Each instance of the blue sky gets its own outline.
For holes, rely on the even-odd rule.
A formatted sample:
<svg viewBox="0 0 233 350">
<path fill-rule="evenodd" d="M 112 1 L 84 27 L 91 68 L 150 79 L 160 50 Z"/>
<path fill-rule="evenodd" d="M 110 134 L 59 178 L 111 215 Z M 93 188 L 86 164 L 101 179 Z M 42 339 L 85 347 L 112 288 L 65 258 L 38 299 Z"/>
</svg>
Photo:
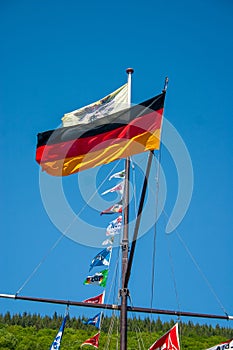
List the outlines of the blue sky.
<svg viewBox="0 0 233 350">
<path fill-rule="evenodd" d="M 64 238 L 50 251 L 61 235 L 44 208 L 40 192 L 40 169 L 35 161 L 36 133 L 58 127 L 63 114 L 100 99 L 126 82 L 125 68 L 133 67 L 132 103 L 138 103 L 160 93 L 167 75 L 170 81 L 165 106 L 165 117 L 175 128 L 184 142 L 191 158 L 194 177 L 193 195 L 187 213 L 175 232 L 169 235 L 164 232 L 168 221 L 166 215 L 161 215 L 157 227 L 155 293 L 153 306 L 157 308 L 219 314 L 223 313 L 218 299 L 229 314 L 233 314 L 232 296 L 233 286 L 231 279 L 233 267 L 231 255 L 233 218 L 232 214 L 233 204 L 232 180 L 233 174 L 232 102 L 233 54 L 232 38 L 233 30 L 233 6 L 231 1 L 170 1 L 119 1 L 113 4 L 108 1 L 97 2 L 57 1 L 24 1 L 1 2 L 0 32 L 2 49 L 0 71 L 1 170 L 1 252 L 0 293 L 14 294 L 24 283 L 38 264 L 44 259 L 39 269 L 21 291 L 21 295 L 75 300 L 79 301 L 98 294 L 102 289 L 81 285 L 88 272 L 90 260 L 100 250 Z M 138 242 L 130 287 L 134 305 L 150 306 L 153 229 L 149 230 Z M 115 165 L 117 170 L 122 170 L 122 164 L 114 164 L 102 168 L 69 177 L 63 180 L 64 192 L 71 207 L 76 214 L 85 202 L 80 191 L 84 189 L 88 190 L 94 175 L 99 185 Z M 166 180 L 167 192 L 164 210 L 170 217 L 179 189 L 176 165 L 166 147 L 162 147 L 162 168 Z M 44 314 L 63 313 L 64 307 L 16 301 L 0 300 L 0 312 L 36 312 Z M 100 217 L 98 211 L 88 207 L 82 214 L 82 220 L 96 226 L 97 243 L 104 239 L 104 229 L 111 218 Z M 117 249 L 114 249 L 108 286 L 106 292 L 110 295 L 114 268 L 117 258 Z M 72 308 L 70 315 L 91 314 L 85 310 Z M 198 320 L 204 322 L 232 327 L 230 322 Z M 145 212 L 145 221 L 154 214 L 153 203 Z M 102 203 L 99 197 L 90 204 L 103 210 Z M 45 182 L 51 187 L 58 180 L 48 177 Z M 145 162 L 145 156 L 134 158 L 142 167 Z M 80 226 L 79 234 L 88 235 L 88 231 Z M 64 213 L 59 212 L 60 219 L 69 220 Z M 117 200 L 113 193 L 106 201 Z M 104 190 L 109 186 L 108 182 L 103 185 Z M 139 175 L 137 185 L 141 186 Z M 153 181 L 150 188 L 153 195 Z M 152 170 L 152 181 L 155 176 Z"/>
</svg>

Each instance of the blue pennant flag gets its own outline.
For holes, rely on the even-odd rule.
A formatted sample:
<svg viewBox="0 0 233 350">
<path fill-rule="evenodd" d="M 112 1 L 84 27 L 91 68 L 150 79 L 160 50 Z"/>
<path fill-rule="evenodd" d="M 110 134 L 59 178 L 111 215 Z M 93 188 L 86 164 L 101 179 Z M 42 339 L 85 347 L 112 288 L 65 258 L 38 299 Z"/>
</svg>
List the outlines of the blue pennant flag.
<svg viewBox="0 0 233 350">
<path fill-rule="evenodd" d="M 67 315 L 66 315 L 63 320 L 62 324 L 57 335 L 54 340 L 50 348 L 50 350 L 59 350 L 60 348 L 62 338 L 65 326 L 65 324 L 67 319 Z"/>
<path fill-rule="evenodd" d="M 107 247 L 95 256 L 92 261 L 90 265 L 90 267 L 89 271 L 91 271 L 92 268 L 96 266 L 109 266 L 111 254 L 111 251 L 112 247 Z"/>
<path fill-rule="evenodd" d="M 83 321 L 84 324 L 88 325 L 92 325 L 99 329 L 100 329 L 101 313 L 101 312 L 99 313 L 92 318 L 90 318 L 86 321 Z"/>
</svg>

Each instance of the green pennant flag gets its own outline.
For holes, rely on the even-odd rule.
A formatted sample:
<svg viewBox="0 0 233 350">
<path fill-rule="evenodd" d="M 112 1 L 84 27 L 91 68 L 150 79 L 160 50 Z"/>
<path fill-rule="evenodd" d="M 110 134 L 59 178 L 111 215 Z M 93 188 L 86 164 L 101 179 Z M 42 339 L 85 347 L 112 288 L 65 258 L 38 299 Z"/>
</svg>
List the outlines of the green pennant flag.
<svg viewBox="0 0 233 350">
<path fill-rule="evenodd" d="M 109 270 L 107 269 L 98 272 L 91 276 L 87 276 L 83 284 L 86 285 L 98 285 L 104 287 L 106 286 L 108 275 Z"/>
</svg>

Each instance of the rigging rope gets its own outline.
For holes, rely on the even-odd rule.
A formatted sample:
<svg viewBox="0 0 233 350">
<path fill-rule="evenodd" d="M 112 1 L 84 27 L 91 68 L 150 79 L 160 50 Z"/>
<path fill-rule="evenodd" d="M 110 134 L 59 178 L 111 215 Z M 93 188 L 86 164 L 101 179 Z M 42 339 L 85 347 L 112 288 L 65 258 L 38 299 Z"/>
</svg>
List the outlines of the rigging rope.
<svg viewBox="0 0 233 350">
<path fill-rule="evenodd" d="M 117 293 L 118 287 L 117 283 L 119 275 L 119 269 L 120 251 L 120 245 L 118 245 L 118 247 L 117 258 L 113 275 L 112 280 L 112 284 L 111 282 L 110 289 L 108 295 L 107 304 L 108 304 L 110 297 L 112 289 L 113 289 L 113 300 L 118 300 L 119 298 Z M 107 340 L 105 345 L 104 350 L 109 348 L 110 343 L 112 338 L 113 329 L 116 317 L 116 310 L 113 310 L 112 313 L 109 330 L 107 336 Z M 116 301 L 115 301 L 116 303 L 118 302 Z"/>
<path fill-rule="evenodd" d="M 176 299 L 178 311 L 180 311 L 181 310 L 180 305 L 178 294 L 178 292 L 176 282 L 174 270 L 174 266 L 172 258 L 171 249 L 168 237 L 168 234 L 167 236 L 166 234 L 167 238 L 168 252 L 170 263 L 171 269 L 171 273 L 174 286 L 174 288 Z M 178 321 L 180 320 L 180 316 L 178 316 Z"/>
<path fill-rule="evenodd" d="M 160 166 L 162 158 L 162 150 L 163 144 L 161 140 L 160 145 L 160 147 L 158 151 L 157 170 L 156 177 L 156 188 L 155 199 L 156 197 L 155 206 L 155 216 L 154 235 L 153 245 L 152 262 L 152 272 L 151 270 L 152 278 L 152 282 L 151 297 L 150 306 L 152 310 L 154 294 L 155 274 L 155 260 L 156 246 L 157 228 L 158 204 L 159 194 L 159 190 L 160 170 Z M 161 134 L 160 138 L 162 141 L 163 129 L 162 125 L 161 124 Z M 156 165 L 156 159 L 154 151 L 153 152 L 153 153 L 155 161 L 155 167 Z M 151 322 L 152 320 L 152 312 L 151 314 Z M 162 119 L 162 123 L 163 125 L 163 117 Z M 150 328 L 150 333 L 151 331 L 151 326 Z M 166 87 L 167 89 L 167 84 Z"/>
<path fill-rule="evenodd" d="M 117 317 L 117 327 L 115 328 L 117 328 L 116 343 L 116 349 L 118 350 L 119 348 L 119 317 Z"/>
<path fill-rule="evenodd" d="M 158 159 L 156 159 L 154 151 L 153 151 L 155 162 L 155 167 L 157 163 L 157 171 L 155 179 L 156 181 L 156 186 L 155 199 L 156 197 L 155 206 L 155 215 L 154 234 L 153 246 L 152 259 L 152 278 L 151 299 L 150 306 L 152 310 L 153 304 L 154 293 L 155 279 L 155 260 L 156 248 L 157 228 L 158 213 L 159 189 L 160 175 L 162 155 L 162 145 L 163 147 L 162 141 L 159 149 L 158 152 Z M 179 306 L 177 289 L 175 280 L 174 271 L 172 267 L 173 284 L 174 283 L 175 292 L 178 306 Z M 150 333 L 152 332 L 151 325 L 152 327 L 152 314 L 151 312 Z M 169 249 L 169 254 L 171 266 L 172 266 L 172 261 Z M 162 139 L 162 134 L 161 137 Z"/>
<path fill-rule="evenodd" d="M 64 236 L 62 234 L 56 241 L 39 263 L 34 269 L 32 272 L 22 285 L 17 291 L 15 294 L 17 296 L 28 283 L 32 278 L 40 267 L 42 265 L 49 255 L 55 248 L 57 246 Z"/>
<path fill-rule="evenodd" d="M 113 284 L 114 286 L 114 296 L 116 299 L 116 293 L 115 291 L 116 287 L 117 275 L 119 275 L 118 268 L 120 256 L 120 255 L 118 251 L 118 257 L 116 263 L 115 269 L 113 274 L 112 281 L 110 286 L 109 295 L 107 300 L 107 304 L 109 301 L 111 292 L 113 288 Z M 118 250 L 120 251 L 119 247 Z"/>
<path fill-rule="evenodd" d="M 157 227 L 158 206 L 159 194 L 159 184 L 160 174 L 161 154 L 161 147 L 158 153 L 158 161 L 156 158 L 154 153 L 153 151 L 155 162 L 155 168 L 157 164 L 157 166 L 156 179 L 155 177 L 156 183 L 155 202 L 155 219 L 153 241 L 152 261 L 152 265 L 151 276 L 152 281 L 151 294 L 150 306 L 151 310 L 153 306 L 154 295 L 155 275 L 155 261 L 156 247 Z M 151 332 L 151 322 L 150 323 L 150 334 Z M 151 321 L 152 321 L 152 312 L 151 314 Z"/>
<path fill-rule="evenodd" d="M 31 273 L 22 285 L 17 291 L 14 295 L 18 295 L 22 290 L 29 282 L 34 276 L 38 270 L 48 257 L 50 254 L 56 247 L 65 236 L 68 231 L 73 224 L 78 218 L 84 210 L 89 204 L 106 180 L 113 172 L 120 162 L 122 160 L 118 160 L 113 168 L 110 172 L 104 179 L 101 183 L 97 188 L 94 193 L 93 193 L 85 204 L 74 218 L 68 225 L 61 236 L 59 237 L 51 247 Z"/>
<path fill-rule="evenodd" d="M 111 319 L 109 328 L 107 336 L 107 340 L 105 346 L 104 345 L 104 350 L 106 349 L 107 350 L 109 347 L 111 341 L 113 330 L 114 325 L 115 321 L 115 311 L 113 311 Z"/>
<path fill-rule="evenodd" d="M 229 315 L 219 298 L 216 293 L 209 281 L 204 273 L 201 269 L 199 265 L 189 249 L 180 235 L 176 227 L 175 232 L 177 236 L 180 241 L 191 259 L 199 272 L 206 283 L 208 287 L 218 303 L 220 307 L 227 317 Z M 169 218 L 168 214 L 167 214 L 164 209 L 163 212 L 167 218 Z"/>
<path fill-rule="evenodd" d="M 143 339 L 141 335 L 141 330 L 139 326 L 135 326 L 136 335 L 138 343 L 139 349 L 140 350 L 141 350 L 141 346 L 142 344 L 142 348 L 145 349 L 144 343 Z M 133 306 L 133 304 L 131 295 L 129 295 L 130 305 L 132 308 Z M 131 313 L 131 317 L 134 318 L 132 311 Z"/>
<path fill-rule="evenodd" d="M 132 167 L 133 178 L 132 183 L 133 181 L 133 190 L 134 204 L 135 215 L 134 213 L 135 216 L 137 212 L 137 207 L 136 192 L 136 182 L 135 171 L 135 167 L 133 159 L 133 157 L 130 157 L 131 162 L 130 163 Z"/>
</svg>

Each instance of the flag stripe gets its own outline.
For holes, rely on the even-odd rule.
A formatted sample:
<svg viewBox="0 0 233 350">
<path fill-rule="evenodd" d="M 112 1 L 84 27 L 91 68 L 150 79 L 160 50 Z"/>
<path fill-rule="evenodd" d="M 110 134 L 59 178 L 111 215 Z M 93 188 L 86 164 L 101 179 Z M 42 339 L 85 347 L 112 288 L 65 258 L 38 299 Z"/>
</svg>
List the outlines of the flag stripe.
<svg viewBox="0 0 233 350">
<path fill-rule="evenodd" d="M 47 161 L 40 164 L 43 170 L 49 174 L 55 176 L 66 176 L 74 173 L 104 164 L 107 164 L 113 161 L 118 159 L 123 158 L 150 150 L 159 149 L 160 141 L 160 130 L 158 130 L 153 134 L 147 132 L 132 139 L 128 140 L 118 140 L 118 144 L 114 143 L 107 148 L 104 148 L 98 151 L 94 151 L 85 155 L 63 159 L 51 161 Z"/>
</svg>

